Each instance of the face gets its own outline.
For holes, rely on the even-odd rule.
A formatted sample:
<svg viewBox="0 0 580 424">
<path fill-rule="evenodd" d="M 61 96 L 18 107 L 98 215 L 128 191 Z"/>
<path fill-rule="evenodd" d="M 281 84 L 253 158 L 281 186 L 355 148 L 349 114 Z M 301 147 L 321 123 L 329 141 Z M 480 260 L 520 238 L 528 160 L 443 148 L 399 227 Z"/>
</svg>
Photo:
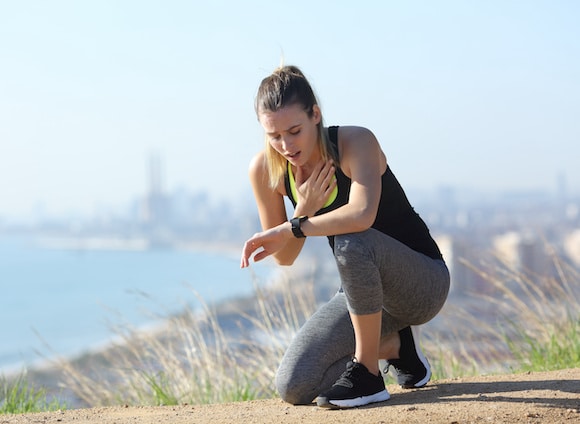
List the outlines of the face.
<svg viewBox="0 0 580 424">
<path fill-rule="evenodd" d="M 321 115 L 319 107 L 314 105 L 312 117 L 309 117 L 300 105 L 294 104 L 283 108 L 275 112 L 264 112 L 259 114 L 259 120 L 266 134 L 267 139 L 272 147 L 274 149 L 294 166 L 303 166 L 310 163 L 315 163 L 321 158 L 317 144 L 318 134 L 317 124 L 321 122 Z"/>
</svg>

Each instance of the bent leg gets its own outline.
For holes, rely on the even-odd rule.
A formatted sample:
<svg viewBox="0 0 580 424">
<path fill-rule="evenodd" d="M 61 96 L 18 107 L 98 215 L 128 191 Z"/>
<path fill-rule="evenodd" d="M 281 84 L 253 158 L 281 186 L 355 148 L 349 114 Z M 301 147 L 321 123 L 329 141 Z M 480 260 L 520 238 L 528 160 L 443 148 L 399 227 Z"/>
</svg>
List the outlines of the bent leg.
<svg viewBox="0 0 580 424">
<path fill-rule="evenodd" d="M 364 364 L 373 371 L 378 358 L 388 359 L 398 372 L 399 382 L 403 387 L 420 387 L 428 382 L 431 374 L 430 368 L 412 334 L 410 326 L 425 323 L 437 314 L 446 300 L 449 288 L 449 273 L 443 261 L 430 258 L 409 248 L 396 240 L 375 230 L 369 230 L 364 232 L 335 236 L 335 256 L 353 322 L 357 323 L 357 316 L 371 316 L 382 308 L 383 312 L 380 347 L 378 355 L 373 343 L 377 335 L 377 330 L 372 326 L 355 326 L 357 330 L 357 356 L 365 357 Z"/>
<path fill-rule="evenodd" d="M 371 314 L 383 309 L 388 317 L 383 320 L 383 327 L 387 323 L 388 327 L 383 329 L 383 334 L 389 334 L 409 325 L 418 325 L 427 322 L 437 314 L 446 300 L 449 288 L 449 273 L 443 261 L 433 259 L 411 249 L 400 242 L 374 229 L 362 232 L 335 236 L 335 256 L 343 287 L 347 298 L 349 312 L 356 314 Z"/>
<path fill-rule="evenodd" d="M 284 401 L 294 404 L 309 404 L 322 392 L 330 387 L 343 372 L 347 362 L 351 359 L 354 352 L 354 331 L 348 312 L 344 293 L 339 292 L 327 303 L 321 307 L 312 315 L 295 336 L 285 353 L 276 374 L 276 385 L 279 393 Z"/>
</svg>

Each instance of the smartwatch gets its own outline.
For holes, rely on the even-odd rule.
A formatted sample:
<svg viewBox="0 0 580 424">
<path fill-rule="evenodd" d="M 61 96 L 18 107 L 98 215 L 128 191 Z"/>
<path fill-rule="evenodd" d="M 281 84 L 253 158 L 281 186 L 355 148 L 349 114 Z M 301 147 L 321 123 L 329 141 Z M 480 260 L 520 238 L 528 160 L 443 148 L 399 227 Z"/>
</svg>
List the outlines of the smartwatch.
<svg viewBox="0 0 580 424">
<path fill-rule="evenodd" d="M 301 228 L 301 224 L 308 219 L 308 216 L 298 216 L 300 217 L 295 217 L 290 220 L 292 231 L 295 237 L 298 238 L 304 238 L 306 237 L 302 231 Z"/>
</svg>

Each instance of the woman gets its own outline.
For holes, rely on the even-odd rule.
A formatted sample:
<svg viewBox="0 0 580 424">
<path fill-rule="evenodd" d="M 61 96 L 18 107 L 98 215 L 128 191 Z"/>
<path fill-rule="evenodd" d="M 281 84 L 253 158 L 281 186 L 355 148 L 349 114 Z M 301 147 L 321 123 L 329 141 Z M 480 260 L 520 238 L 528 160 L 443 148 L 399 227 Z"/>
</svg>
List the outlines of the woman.
<svg viewBox="0 0 580 424">
<path fill-rule="evenodd" d="M 257 94 L 255 109 L 266 136 L 266 148 L 251 161 L 249 172 L 263 231 L 254 235 L 243 246 L 241 268 L 248 267 L 253 254 L 256 262 L 272 255 L 279 265 L 291 265 L 300 253 L 307 236 L 327 236 L 337 264 L 342 287 L 332 300 L 318 310 L 299 331 L 286 352 L 277 373 L 276 384 L 282 399 L 294 404 L 310 403 L 316 396 L 318 406 L 330 408 L 348 408 L 389 399 L 379 367 L 378 359 L 386 359 L 397 371 L 399 384 L 407 388 L 424 386 L 430 378 L 430 366 L 414 340 L 411 325 L 419 325 L 432 319 L 444 305 L 449 289 L 449 273 L 438 248 L 421 218 L 415 213 L 391 170 L 376 138 L 369 130 L 359 127 L 324 127 L 321 110 L 309 82 L 296 66 L 283 66 L 262 81 Z M 295 206 L 293 217 L 288 221 L 283 199 L 287 195 Z"/>
</svg>

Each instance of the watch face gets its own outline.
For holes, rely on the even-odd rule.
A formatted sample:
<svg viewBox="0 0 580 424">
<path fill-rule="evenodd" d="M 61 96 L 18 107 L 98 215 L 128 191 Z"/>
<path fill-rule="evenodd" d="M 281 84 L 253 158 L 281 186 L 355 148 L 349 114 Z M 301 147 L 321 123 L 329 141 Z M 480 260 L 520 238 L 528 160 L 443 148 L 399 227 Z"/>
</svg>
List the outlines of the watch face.
<svg viewBox="0 0 580 424">
<path fill-rule="evenodd" d="M 305 221 L 309 217 L 305 216 L 301 216 L 299 217 L 295 217 L 290 220 L 291 224 L 292 231 L 295 237 L 300 238 L 304 238 L 305 236 L 302 231 L 300 227 L 301 223 Z"/>
</svg>

